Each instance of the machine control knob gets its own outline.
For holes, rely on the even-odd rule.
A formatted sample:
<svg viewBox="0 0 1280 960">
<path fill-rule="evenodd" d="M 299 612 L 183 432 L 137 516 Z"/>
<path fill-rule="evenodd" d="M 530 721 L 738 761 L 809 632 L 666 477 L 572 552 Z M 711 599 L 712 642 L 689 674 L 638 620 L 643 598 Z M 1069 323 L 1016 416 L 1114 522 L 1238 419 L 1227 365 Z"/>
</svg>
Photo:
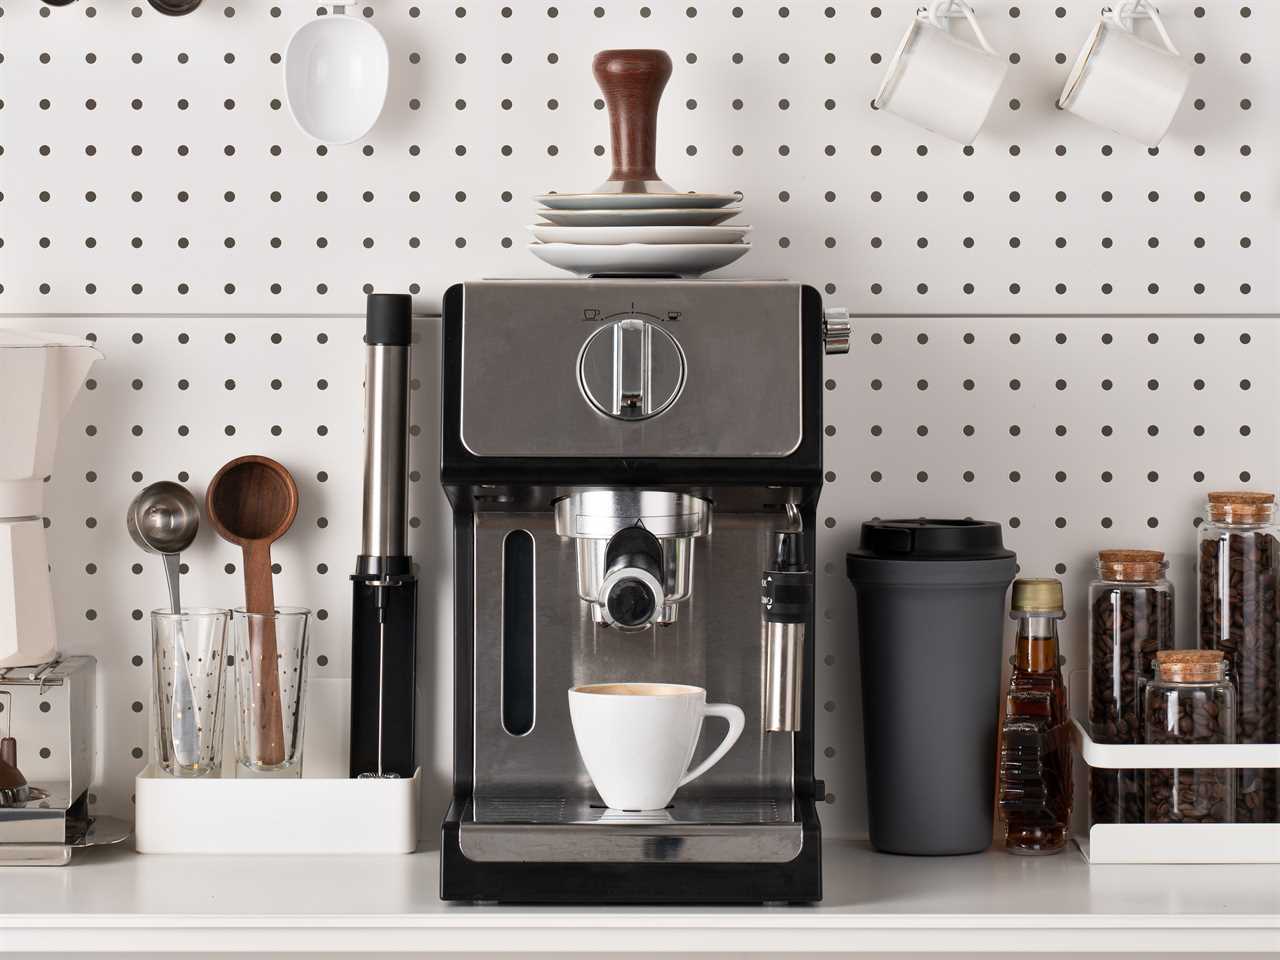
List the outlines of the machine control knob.
<svg viewBox="0 0 1280 960">
<path fill-rule="evenodd" d="M 829 355 L 847 354 L 850 350 L 852 327 L 847 308 L 839 307 L 824 308 L 823 325 L 823 339 L 825 353 Z"/>
<path fill-rule="evenodd" d="M 632 316 L 609 323 L 594 331 L 582 347 L 578 363 L 579 386 L 584 397 L 597 411 L 612 418 L 631 421 L 648 419 L 665 411 L 677 400 L 684 386 L 686 375 L 686 363 L 683 351 L 676 339 L 658 323 Z"/>
</svg>

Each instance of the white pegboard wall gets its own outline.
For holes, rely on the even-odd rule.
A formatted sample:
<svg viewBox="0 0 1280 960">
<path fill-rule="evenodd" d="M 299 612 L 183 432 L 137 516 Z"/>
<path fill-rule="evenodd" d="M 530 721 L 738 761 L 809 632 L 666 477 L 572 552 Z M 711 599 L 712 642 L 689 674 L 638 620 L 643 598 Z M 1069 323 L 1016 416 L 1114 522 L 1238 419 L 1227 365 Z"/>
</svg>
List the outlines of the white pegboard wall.
<svg viewBox="0 0 1280 960">
<path fill-rule="evenodd" d="M 192 606 L 236 606 L 245 603 L 241 550 L 216 536 L 202 507 L 208 481 L 223 463 L 246 452 L 269 455 L 288 467 L 300 490 L 295 524 L 272 548 L 276 600 L 313 609 L 310 645 L 312 677 L 349 676 L 351 583 L 360 543 L 363 448 L 363 317 L 6 318 L 3 325 L 92 338 L 102 354 L 64 422 L 47 499 L 49 545 L 60 645 L 65 653 L 93 654 L 99 659 L 99 810 L 129 812 L 134 776 L 145 763 L 150 744 L 147 722 L 151 680 L 149 611 L 167 604 L 162 564 L 133 545 L 125 526 L 125 507 L 145 484 L 164 478 L 187 484 L 201 503 L 202 530 L 183 558 L 183 601 Z M 420 567 L 421 694 L 426 704 L 442 704 L 439 715 L 425 708 L 418 735 L 430 759 L 424 773 L 426 801 L 439 808 L 449 769 L 448 705 L 451 615 L 450 521 L 438 479 L 438 322 L 419 320 L 412 355 L 408 520 L 411 551 Z"/>
<path fill-rule="evenodd" d="M 860 523 L 874 517 L 971 517 L 1002 522 L 1005 544 L 1017 552 L 1020 575 L 1061 577 L 1068 611 L 1061 636 L 1069 670 L 1087 667 L 1087 585 L 1094 576 L 1098 549 L 1149 548 L 1165 551 L 1176 596 L 1176 631 L 1179 645 L 1196 647 L 1195 530 L 1209 490 L 1280 488 L 1280 393 L 1270 373 L 1280 362 L 1280 335 L 1274 317 L 857 317 L 851 356 L 826 363 L 826 482 L 820 506 L 818 605 L 818 774 L 825 777 L 838 830 L 865 824 L 855 593 L 845 575 L 845 554 L 858 545 Z M 1006 624 L 1006 655 L 1012 652 L 1012 627 Z M 923 672 L 921 684 L 949 682 Z"/>
<path fill-rule="evenodd" d="M 443 287 L 461 277 L 553 275 L 524 250 L 536 192 L 592 189 L 606 174 L 607 119 L 589 68 L 593 51 L 610 46 L 662 46 L 677 65 L 662 104 L 658 169 L 677 189 L 742 190 L 756 249 L 722 275 L 804 278 L 860 312 L 1087 313 L 1263 312 L 1279 310 L 1276 162 L 1280 117 L 1280 5 L 1271 0 L 1166 0 L 1160 5 L 1174 39 L 1195 62 L 1190 93 L 1166 143 L 1153 152 L 1053 109 L 1064 78 L 1098 13 L 1100 0 L 977 0 L 984 29 L 1012 66 L 987 126 L 973 148 L 963 148 L 870 108 L 870 101 L 918 0 L 761 2 L 422 2 L 375 0 L 351 9 L 379 26 L 391 48 L 392 75 L 386 110 L 360 144 L 325 149 L 298 132 L 284 104 L 281 58 L 292 32 L 324 6 L 208 0 L 189 17 L 165 18 L 142 2 L 78 2 L 58 9 L 35 1 L 2 4 L 0 208 L 0 312 L 347 312 L 359 309 L 362 289 L 412 290 L 422 311 L 435 311 Z"/>
<path fill-rule="evenodd" d="M 844 554 L 857 543 L 859 523 L 872 516 L 973 516 L 1000 521 L 1025 573 L 1063 577 L 1068 599 L 1064 652 L 1073 668 L 1086 663 L 1084 596 L 1098 548 L 1136 546 L 1164 549 L 1171 558 L 1182 644 L 1194 645 L 1194 522 L 1209 488 L 1280 487 L 1280 392 L 1271 373 L 1280 365 L 1280 332 L 1273 317 L 866 317 L 856 317 L 853 353 L 826 361 L 826 483 L 819 513 L 818 770 L 831 792 L 823 820 L 835 834 L 860 831 L 865 823 L 854 594 L 844 575 Z M 221 462 L 245 452 L 263 452 L 284 462 L 298 479 L 302 505 L 293 529 L 274 547 L 278 598 L 327 612 L 315 625 L 312 668 L 321 676 L 345 676 L 348 664 L 350 573 L 359 547 L 361 351 L 358 318 L 30 318 L 5 321 L 21 328 L 94 335 L 105 356 L 69 415 L 50 487 L 50 540 L 60 635 L 67 652 L 97 654 L 101 664 L 102 810 L 126 810 L 134 773 L 144 762 L 149 671 L 147 610 L 164 602 L 163 573 L 127 538 L 122 509 L 145 482 L 179 478 L 199 495 Z M 451 769 L 451 523 L 438 478 L 437 329 L 418 320 L 414 355 L 410 468 L 410 549 L 421 567 L 419 740 L 424 771 L 423 815 L 431 822 L 444 808 Z M 206 529 L 185 559 L 184 596 L 193 604 L 236 604 L 243 598 L 238 551 Z"/>
<path fill-rule="evenodd" d="M 98 654 L 102 673 L 102 811 L 125 811 L 146 742 L 147 623 L 134 615 L 164 601 L 161 571 L 128 542 L 121 511 L 147 481 L 182 477 L 198 494 L 219 464 L 246 451 L 271 454 L 295 471 L 303 499 L 297 524 L 276 549 L 279 597 L 329 612 L 316 624 L 314 669 L 342 677 L 349 634 L 349 569 L 359 545 L 362 290 L 412 290 L 420 312 L 433 313 L 447 284 L 476 276 L 554 276 L 523 249 L 535 192 L 593 188 L 606 174 L 607 123 L 589 70 L 592 52 L 608 46 L 664 46 L 676 61 L 659 128 L 659 172 L 680 189 L 742 190 L 755 249 L 721 276 L 794 276 L 859 314 L 852 357 L 829 360 L 827 467 L 821 534 L 818 767 L 833 796 L 823 822 L 835 835 L 862 829 L 861 745 L 853 605 L 842 562 L 862 519 L 893 514 L 969 514 L 1000 519 L 1027 572 L 1059 572 L 1078 599 L 1098 547 L 1148 544 L 1171 552 L 1184 632 L 1190 622 L 1192 521 L 1209 486 L 1277 486 L 1276 320 L 1242 315 L 1280 311 L 1277 148 L 1280 130 L 1280 2 L 1166 0 L 1161 5 L 1174 38 L 1196 62 L 1191 92 L 1167 142 L 1154 154 L 1051 108 L 1101 1 L 977 0 L 985 30 L 1015 62 L 990 122 L 970 152 L 868 107 L 916 0 L 869 2 L 371 2 L 364 8 L 392 47 L 392 86 L 383 116 L 365 142 L 322 151 L 295 128 L 284 105 L 279 56 L 314 4 L 207 1 L 188 18 L 163 18 L 142 2 L 78 2 L 62 8 L 0 0 L 0 311 L 4 325 L 96 335 L 105 355 L 67 422 L 50 491 L 52 559 L 65 649 Z M 420 321 L 415 367 L 411 550 L 424 566 L 420 726 L 426 822 L 439 818 L 450 773 L 450 522 L 437 479 L 436 325 Z M 189 557 L 184 593 L 192 601 L 236 603 L 242 592 L 237 551 L 205 530 Z M 1067 621 L 1067 657 L 1083 657 L 1082 617 Z"/>
</svg>

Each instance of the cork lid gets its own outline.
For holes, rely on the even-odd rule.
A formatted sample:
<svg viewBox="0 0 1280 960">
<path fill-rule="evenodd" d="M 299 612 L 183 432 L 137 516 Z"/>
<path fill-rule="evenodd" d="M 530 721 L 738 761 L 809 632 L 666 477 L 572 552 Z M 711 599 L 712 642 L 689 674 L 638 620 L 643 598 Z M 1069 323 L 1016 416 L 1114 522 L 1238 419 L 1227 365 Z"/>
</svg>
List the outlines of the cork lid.
<svg viewBox="0 0 1280 960">
<path fill-rule="evenodd" d="M 1274 514 L 1275 493 L 1256 491 L 1217 491 L 1208 493 L 1208 515 L 1211 520 L 1230 523 L 1234 522 L 1247 523 L 1265 522 L 1270 520 Z"/>
<path fill-rule="evenodd" d="M 1062 584 L 1056 578 L 1026 579 L 1021 578 L 1014 581 L 1012 595 L 1011 614 L 1039 614 L 1047 616 L 1062 616 L 1064 608 Z"/>
<path fill-rule="evenodd" d="M 1173 682 L 1206 682 L 1224 679 L 1225 673 L 1224 652 L 1216 650 L 1163 650 L 1157 652 L 1157 669 L 1160 679 Z"/>
<path fill-rule="evenodd" d="M 1108 581 L 1141 582 L 1154 582 L 1161 579 L 1167 567 L 1163 551 L 1140 549 L 1111 549 L 1099 551 L 1097 562 L 1099 575 Z"/>
</svg>

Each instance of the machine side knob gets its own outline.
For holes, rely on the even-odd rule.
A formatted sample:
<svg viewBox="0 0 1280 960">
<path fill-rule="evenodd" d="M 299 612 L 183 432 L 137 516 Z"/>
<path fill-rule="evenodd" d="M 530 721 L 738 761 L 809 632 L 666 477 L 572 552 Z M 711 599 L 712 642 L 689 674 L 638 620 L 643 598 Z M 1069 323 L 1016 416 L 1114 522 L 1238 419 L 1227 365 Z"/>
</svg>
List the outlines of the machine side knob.
<svg viewBox="0 0 1280 960">
<path fill-rule="evenodd" d="M 843 307 L 830 307 L 823 310 L 823 340 L 825 353 L 829 355 L 849 354 L 852 329 L 848 309 Z"/>
</svg>

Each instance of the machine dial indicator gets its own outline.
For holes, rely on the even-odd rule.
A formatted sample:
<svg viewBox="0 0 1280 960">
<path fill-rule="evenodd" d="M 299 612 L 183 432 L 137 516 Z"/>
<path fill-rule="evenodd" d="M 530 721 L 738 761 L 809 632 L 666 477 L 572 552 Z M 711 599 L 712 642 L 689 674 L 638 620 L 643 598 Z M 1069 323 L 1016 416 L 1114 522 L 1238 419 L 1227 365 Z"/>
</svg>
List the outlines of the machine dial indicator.
<svg viewBox="0 0 1280 960">
<path fill-rule="evenodd" d="M 583 345 L 578 362 L 579 385 L 584 398 L 601 414 L 620 420 L 644 420 L 661 414 L 675 402 L 683 389 L 687 373 L 684 352 L 675 338 L 658 324 L 636 315 L 628 315 L 596 329 Z"/>
</svg>

